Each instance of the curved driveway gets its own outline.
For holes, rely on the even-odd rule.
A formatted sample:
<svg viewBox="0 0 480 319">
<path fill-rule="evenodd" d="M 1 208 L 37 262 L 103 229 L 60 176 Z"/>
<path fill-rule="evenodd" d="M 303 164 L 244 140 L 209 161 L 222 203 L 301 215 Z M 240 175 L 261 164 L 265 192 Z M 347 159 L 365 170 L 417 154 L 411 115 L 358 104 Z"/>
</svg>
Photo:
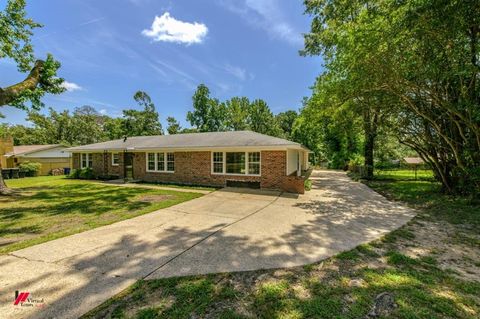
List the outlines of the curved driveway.
<svg viewBox="0 0 480 319">
<path fill-rule="evenodd" d="M 351 180 L 342 172 L 326 171 L 315 171 L 312 177 L 314 189 L 301 196 L 270 191 L 254 191 L 234 189 L 223 189 L 194 200 L 138 217 L 17 251 L 5 256 L 0 256 L 0 313 L 9 317 L 51 317 L 72 318 L 77 317 L 121 291 L 139 279 L 147 279 L 217 272 L 240 271 L 268 268 L 290 267 L 315 262 L 374 239 L 401 226 L 414 216 L 413 211 L 386 199 L 362 184 Z M 43 310 L 13 306 L 14 290 L 29 291 L 34 298 L 44 298 L 46 306 Z"/>
</svg>

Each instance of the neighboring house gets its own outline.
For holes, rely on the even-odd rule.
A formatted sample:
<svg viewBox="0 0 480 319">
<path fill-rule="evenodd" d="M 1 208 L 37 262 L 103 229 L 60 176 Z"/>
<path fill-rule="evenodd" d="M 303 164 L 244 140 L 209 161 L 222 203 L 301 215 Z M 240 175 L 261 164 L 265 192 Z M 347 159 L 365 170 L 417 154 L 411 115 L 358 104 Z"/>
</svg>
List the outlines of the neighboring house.
<svg viewBox="0 0 480 319">
<path fill-rule="evenodd" d="M 61 168 L 70 168 L 70 153 L 65 151 L 67 147 L 57 144 L 51 145 L 31 145 L 13 146 L 9 149 L 5 148 L 6 152 L 2 156 L 2 168 L 15 168 L 23 162 L 36 162 L 41 164 L 39 175 L 48 175 L 52 169 Z"/>
<path fill-rule="evenodd" d="M 309 168 L 308 159 L 309 150 L 298 143 L 249 131 L 235 131 L 231 132 L 217 132 L 135 137 L 75 147 L 68 149 L 72 154 L 73 169 L 91 167 L 97 176 L 127 178 L 152 182 L 218 186 L 243 186 L 278 189 L 299 193 L 304 193 L 304 173 Z"/>
</svg>

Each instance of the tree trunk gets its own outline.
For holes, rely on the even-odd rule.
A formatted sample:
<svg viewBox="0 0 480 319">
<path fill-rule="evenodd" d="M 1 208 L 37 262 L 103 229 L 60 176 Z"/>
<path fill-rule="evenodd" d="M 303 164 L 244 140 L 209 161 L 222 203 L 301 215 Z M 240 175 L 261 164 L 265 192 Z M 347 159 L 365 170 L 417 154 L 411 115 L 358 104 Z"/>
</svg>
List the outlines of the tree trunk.
<svg viewBox="0 0 480 319">
<path fill-rule="evenodd" d="M 11 190 L 7 187 L 3 178 L 2 172 L 1 174 L 2 169 L 1 162 L 0 164 L 0 196 L 3 195 L 7 195 L 11 194 Z"/>
<path fill-rule="evenodd" d="M 364 165 L 365 163 L 365 170 L 364 175 L 363 177 L 367 179 L 372 179 L 373 178 L 374 158 L 374 144 L 375 138 L 374 134 L 370 134 L 366 132 L 365 137 L 364 154 L 365 160 Z"/>
<path fill-rule="evenodd" d="M 367 107 L 364 111 L 363 118 L 364 116 L 364 132 L 365 136 L 364 155 L 364 163 L 365 169 L 362 177 L 368 179 L 372 179 L 374 171 L 374 147 L 377 130 L 378 114 L 378 110 L 372 110 Z M 373 117 L 372 113 L 373 111 Z"/>
</svg>

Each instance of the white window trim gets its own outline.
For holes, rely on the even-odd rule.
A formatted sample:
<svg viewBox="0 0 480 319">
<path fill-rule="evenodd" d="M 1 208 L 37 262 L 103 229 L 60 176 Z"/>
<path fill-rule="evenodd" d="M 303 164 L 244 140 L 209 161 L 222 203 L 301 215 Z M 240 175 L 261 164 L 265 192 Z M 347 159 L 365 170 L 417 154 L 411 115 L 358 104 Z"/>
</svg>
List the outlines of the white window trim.
<svg viewBox="0 0 480 319">
<path fill-rule="evenodd" d="M 120 161 L 120 153 L 118 152 L 112 152 L 111 155 L 112 160 L 111 163 L 112 166 L 119 166 L 119 163 L 116 163 L 115 165 L 114 160 L 114 156 L 115 154 L 118 155 L 118 161 Z"/>
<path fill-rule="evenodd" d="M 168 166 L 167 154 L 170 153 L 176 154 L 173 152 L 147 152 L 145 153 L 146 165 L 146 172 L 159 173 L 175 173 L 175 169 L 174 171 L 171 171 L 167 170 Z M 157 162 L 158 157 L 158 153 L 163 153 L 164 155 L 164 170 L 158 170 L 158 160 Z M 154 163 L 155 169 L 153 170 L 149 170 L 148 167 L 148 155 L 150 154 L 154 154 Z M 174 166 L 175 164 L 175 160 L 174 161 Z M 175 154 L 174 157 L 175 158 Z"/>
<path fill-rule="evenodd" d="M 80 153 L 80 167 L 81 169 L 86 168 L 91 168 L 93 165 L 93 157 L 92 160 L 92 165 L 90 166 L 87 164 L 91 161 L 90 160 L 92 154 L 90 153 Z M 83 165 L 83 155 L 86 155 L 86 166 Z"/>
<path fill-rule="evenodd" d="M 248 150 L 246 151 L 211 151 L 211 174 L 214 175 L 238 176 L 251 176 L 260 177 L 262 173 L 262 166 L 261 164 L 262 160 L 262 156 L 261 151 Z M 226 153 L 243 153 L 241 152 L 245 153 L 245 172 L 248 172 L 249 164 L 248 152 L 249 153 L 258 153 L 260 154 L 259 165 L 259 174 L 252 174 L 244 173 L 246 174 L 230 173 L 226 173 Z M 223 153 L 222 157 L 223 163 L 223 171 L 222 173 L 214 172 L 213 169 L 213 162 L 214 164 L 213 158 L 213 154 L 215 153 Z"/>
</svg>

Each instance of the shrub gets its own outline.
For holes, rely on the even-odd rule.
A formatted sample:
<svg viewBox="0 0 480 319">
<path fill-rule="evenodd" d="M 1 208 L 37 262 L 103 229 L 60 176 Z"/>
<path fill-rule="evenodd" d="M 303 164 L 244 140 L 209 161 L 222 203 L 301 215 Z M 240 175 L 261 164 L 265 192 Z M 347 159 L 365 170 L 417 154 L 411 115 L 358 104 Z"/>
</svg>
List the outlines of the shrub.
<svg viewBox="0 0 480 319">
<path fill-rule="evenodd" d="M 304 186 L 306 191 L 310 191 L 312 187 L 312 181 L 310 179 L 306 179 L 304 183 Z"/>
<path fill-rule="evenodd" d="M 68 178 L 75 179 L 95 179 L 96 177 L 92 169 L 88 167 L 89 168 L 77 169 L 73 169 L 69 175 L 68 174 Z"/>
<path fill-rule="evenodd" d="M 25 177 L 26 176 L 30 177 L 37 176 L 41 168 L 41 164 L 36 162 L 31 162 L 25 161 L 27 162 L 20 163 L 18 167 L 21 172 L 25 173 Z"/>
<path fill-rule="evenodd" d="M 79 177 L 79 170 L 77 169 L 72 169 L 68 175 L 67 174 L 67 178 L 74 179 L 78 179 Z"/>
<path fill-rule="evenodd" d="M 359 155 L 355 155 L 352 159 L 351 158 L 348 164 L 348 170 L 353 173 L 358 174 L 361 176 L 363 176 L 364 172 L 364 157 Z"/>
</svg>

